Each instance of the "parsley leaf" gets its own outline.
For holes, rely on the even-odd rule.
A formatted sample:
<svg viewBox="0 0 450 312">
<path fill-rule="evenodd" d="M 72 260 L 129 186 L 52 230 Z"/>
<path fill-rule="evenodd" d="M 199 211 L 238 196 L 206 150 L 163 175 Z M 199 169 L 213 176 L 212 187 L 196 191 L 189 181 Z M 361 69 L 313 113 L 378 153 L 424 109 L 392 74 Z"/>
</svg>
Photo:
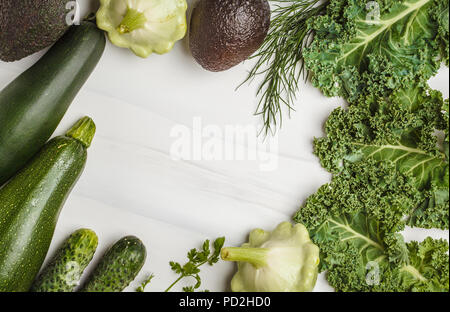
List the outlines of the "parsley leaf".
<svg viewBox="0 0 450 312">
<path fill-rule="evenodd" d="M 206 240 L 203 244 L 201 249 L 192 249 L 187 253 L 187 257 L 189 261 L 182 265 L 180 263 L 172 261 L 169 262 L 171 268 L 173 272 L 180 276 L 166 289 L 166 292 L 170 291 L 173 287 L 177 283 L 184 278 L 190 277 L 194 279 L 196 283 L 191 286 L 182 287 L 184 292 L 193 292 L 201 286 L 200 267 L 201 266 L 207 263 L 211 266 L 219 261 L 220 253 L 225 241 L 225 237 L 221 237 L 216 239 L 213 243 L 214 252 L 211 252 L 210 244 L 210 240 Z"/>
</svg>

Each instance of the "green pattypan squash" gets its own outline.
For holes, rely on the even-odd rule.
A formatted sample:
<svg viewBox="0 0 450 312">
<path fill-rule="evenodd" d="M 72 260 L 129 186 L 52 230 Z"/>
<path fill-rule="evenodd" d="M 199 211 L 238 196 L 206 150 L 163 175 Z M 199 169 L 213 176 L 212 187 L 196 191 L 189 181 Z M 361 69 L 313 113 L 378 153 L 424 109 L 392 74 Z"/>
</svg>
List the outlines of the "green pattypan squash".
<svg viewBox="0 0 450 312">
<path fill-rule="evenodd" d="M 319 259 L 319 248 L 311 241 L 306 227 L 299 223 L 294 226 L 289 222 L 282 222 L 272 233 L 257 228 L 250 233 L 249 242 L 244 244 L 240 247 L 229 247 L 221 249 L 221 259 L 228 261 L 238 261 L 238 270 L 231 282 L 231 290 L 235 292 L 302 292 L 311 291 L 314 287 L 317 279 Z"/>
<path fill-rule="evenodd" d="M 98 27 L 106 31 L 111 42 L 117 46 L 131 49 L 137 55 L 144 58 L 149 56 L 153 52 L 160 54 L 168 53 L 173 47 L 174 43 L 184 37 L 187 29 L 186 16 L 187 5 L 186 0 L 100 0 L 101 5 L 96 15 L 96 19 Z"/>
</svg>

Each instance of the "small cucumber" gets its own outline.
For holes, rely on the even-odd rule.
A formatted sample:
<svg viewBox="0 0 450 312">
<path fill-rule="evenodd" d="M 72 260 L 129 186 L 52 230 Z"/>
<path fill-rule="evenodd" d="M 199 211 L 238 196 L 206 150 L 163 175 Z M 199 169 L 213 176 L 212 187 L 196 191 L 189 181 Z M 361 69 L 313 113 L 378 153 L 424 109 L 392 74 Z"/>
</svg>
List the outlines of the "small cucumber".
<svg viewBox="0 0 450 312">
<path fill-rule="evenodd" d="M 86 229 L 80 229 L 75 232 L 66 240 L 46 267 L 42 271 L 31 287 L 31 292 L 72 292 L 78 285 L 84 271 L 92 259 L 96 250 L 98 243 L 98 237 L 92 230 Z"/>
<path fill-rule="evenodd" d="M 83 171 L 87 158 L 87 151 L 95 132 L 95 124 L 90 118 L 86 117 L 76 123 L 74 127 L 64 136 L 58 136 L 49 141 L 33 159 L 29 164 L 0 189 L 0 292 L 23 292 L 29 290 L 44 261 L 49 248 L 60 212 L 67 198 Z"/>
<path fill-rule="evenodd" d="M 84 285 L 80 290 L 82 292 L 120 292 L 123 290 L 135 279 L 145 262 L 146 256 L 146 249 L 142 242 L 135 236 L 128 236 L 121 239 L 112 246 L 105 254 Z"/>
</svg>

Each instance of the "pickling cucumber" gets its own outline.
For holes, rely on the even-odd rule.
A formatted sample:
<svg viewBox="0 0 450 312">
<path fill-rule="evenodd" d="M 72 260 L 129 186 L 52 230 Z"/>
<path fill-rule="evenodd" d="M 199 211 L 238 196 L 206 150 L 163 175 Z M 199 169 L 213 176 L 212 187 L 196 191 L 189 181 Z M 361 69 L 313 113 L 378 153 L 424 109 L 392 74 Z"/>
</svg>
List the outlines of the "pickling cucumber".
<svg viewBox="0 0 450 312">
<path fill-rule="evenodd" d="M 31 292 L 72 292 L 78 285 L 84 271 L 92 259 L 96 250 L 98 243 L 98 238 L 94 231 L 87 229 L 80 229 L 75 232 L 66 240 L 46 267 L 42 271 L 34 282 L 31 288 Z"/>
<path fill-rule="evenodd" d="M 146 249 L 143 243 L 135 236 L 128 236 L 121 239 L 117 242 L 107 251 L 86 282 L 80 290 L 82 292 L 121 292 L 134 280 L 144 264 L 146 259 Z"/>
</svg>

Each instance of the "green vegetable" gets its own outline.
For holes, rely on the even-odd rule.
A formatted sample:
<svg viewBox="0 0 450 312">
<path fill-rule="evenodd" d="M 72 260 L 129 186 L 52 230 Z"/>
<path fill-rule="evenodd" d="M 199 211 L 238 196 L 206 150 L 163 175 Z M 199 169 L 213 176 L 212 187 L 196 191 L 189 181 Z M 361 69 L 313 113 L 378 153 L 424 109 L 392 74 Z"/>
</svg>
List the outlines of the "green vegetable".
<svg viewBox="0 0 450 312">
<path fill-rule="evenodd" d="M 449 0 L 383 0 L 371 5 L 365 0 L 331 0 L 326 15 L 312 18 L 308 23 L 315 35 L 312 43 L 303 53 L 306 66 L 312 73 L 312 83 L 328 96 L 341 96 L 352 101 L 356 100 L 362 93 L 382 95 L 417 81 L 424 82 L 437 72 L 442 61 L 449 65 L 448 41 L 449 35 L 448 20 Z"/>
<path fill-rule="evenodd" d="M 346 110 L 339 108 L 332 113 L 326 124 L 326 137 L 315 140 L 315 152 L 324 167 L 334 174 L 331 183 L 322 186 L 314 195 L 310 196 L 294 217 L 295 221 L 304 224 L 311 233 L 313 241 L 321 248 L 321 271 L 327 271 L 328 282 L 338 291 L 448 291 L 448 242 L 427 238 L 424 242 L 405 243 L 400 233 L 406 225 L 423 227 L 448 229 L 449 224 L 448 101 L 443 101 L 441 93 L 422 85 L 413 84 L 407 88 L 399 89 L 384 97 L 373 95 L 362 97 Z M 441 142 L 436 135 L 442 131 L 445 137 Z"/>
<path fill-rule="evenodd" d="M 223 246 L 225 241 L 225 237 L 220 237 L 215 240 L 213 244 L 214 251 L 211 254 L 210 243 L 209 239 L 204 242 L 201 250 L 192 249 L 188 252 L 187 257 L 189 261 L 182 266 L 180 263 L 171 261 L 170 264 L 172 271 L 173 271 L 180 276 L 164 291 L 167 292 L 172 289 L 172 287 L 184 278 L 188 277 L 192 277 L 196 280 L 196 284 L 192 286 L 183 287 L 183 291 L 188 292 L 193 292 L 201 286 L 200 270 L 200 266 L 201 266 L 207 263 L 211 266 L 219 261 L 220 252 Z"/>
<path fill-rule="evenodd" d="M 96 18 L 98 27 L 106 31 L 111 42 L 117 46 L 130 49 L 137 55 L 144 58 L 149 56 L 153 52 L 160 54 L 168 53 L 173 47 L 175 42 L 181 39 L 185 36 L 187 28 L 186 21 L 186 16 L 187 4 L 185 0 L 139 0 L 135 1 L 117 0 L 100 0 L 101 4 L 100 8 L 96 14 Z"/>
<path fill-rule="evenodd" d="M 449 223 L 449 170 L 448 147 L 448 102 L 443 100 L 440 92 L 431 90 L 427 87 L 411 86 L 409 89 L 395 91 L 388 98 L 367 97 L 351 106 L 348 110 L 336 109 L 331 115 L 326 124 L 326 137 L 315 140 L 315 152 L 324 167 L 334 173 L 345 172 L 344 159 L 349 163 L 372 159 L 378 162 L 385 161 L 392 161 L 395 169 L 411 178 L 411 183 L 419 192 L 420 202 L 410 206 L 408 214 L 408 225 L 430 228 L 434 227 L 448 229 Z M 440 143 L 436 135 L 436 131 L 445 131 L 447 145 Z M 356 179 L 365 179 L 357 175 Z"/>
<path fill-rule="evenodd" d="M 235 292 L 302 292 L 311 291 L 314 287 L 317 279 L 319 259 L 319 248 L 311 242 L 307 229 L 301 223 L 294 226 L 289 222 L 283 222 L 271 233 L 257 228 L 250 233 L 249 242 L 237 248 L 233 247 L 223 248 L 220 255 L 224 261 L 238 261 L 238 270 L 231 282 L 231 289 Z"/>
<path fill-rule="evenodd" d="M 350 163 L 344 160 L 344 168 L 340 173 L 333 176 L 331 183 L 322 186 L 315 195 L 310 196 L 294 217 L 295 221 L 302 223 L 310 230 L 312 240 L 320 247 L 321 271 L 327 271 L 327 281 L 338 291 L 449 291 L 449 270 L 448 245 L 446 241 L 428 238 L 422 243 L 413 242 L 406 243 L 398 232 L 404 229 L 406 222 L 405 218 L 421 199 L 420 193 L 414 185 L 414 181 L 409 174 L 403 174 L 395 169 L 395 163 L 388 161 L 379 163 L 373 160 L 367 160 L 363 162 Z"/>
<path fill-rule="evenodd" d="M 0 190 L 0 291 L 28 291 L 44 260 L 48 250 L 60 212 L 66 199 L 82 172 L 87 158 L 87 151 L 95 132 L 95 125 L 90 118 L 86 117 L 76 123 L 72 129 L 64 136 L 57 137 L 48 142 L 32 161 L 5 185 Z"/>
<path fill-rule="evenodd" d="M 444 101 L 440 93 L 429 88 L 425 82 L 437 72 L 441 62 L 449 63 L 448 0 L 388 0 L 368 2 L 363 0 L 331 0 L 317 6 L 317 1 L 310 0 L 280 7 L 273 36 L 260 54 L 260 59 L 250 77 L 255 77 L 265 61 L 270 63 L 260 91 L 266 89 L 263 94 L 264 112 L 279 112 L 279 100 L 290 105 L 302 67 L 298 73 L 294 65 L 303 58 L 306 69 L 310 71 L 313 84 L 329 96 L 342 96 L 349 101 L 350 108 L 334 110 L 326 124 L 326 137 L 315 140 L 315 152 L 324 167 L 334 174 L 331 183 L 325 185 L 309 198 L 293 219 L 305 225 L 321 252 L 321 271 L 327 271 L 327 280 L 339 291 L 448 291 L 448 242 L 429 238 L 420 243 L 415 242 L 405 243 L 399 233 L 407 225 L 428 228 L 449 229 L 449 116 L 448 100 Z M 273 119 L 266 118 L 266 128 L 271 126 Z M 303 56 L 291 57 L 300 50 Z"/>
<path fill-rule="evenodd" d="M 115 243 L 105 254 L 80 290 L 82 292 L 121 292 L 134 280 L 146 261 L 146 249 L 142 242 L 135 236 L 126 236 Z"/>
<path fill-rule="evenodd" d="M 325 222 L 329 216 L 339 216 L 343 214 L 353 215 L 362 212 L 369 217 L 380 220 L 379 226 L 381 230 L 397 232 L 403 230 L 405 226 L 405 216 L 410 215 L 411 211 L 421 200 L 420 192 L 416 189 L 410 176 L 399 173 L 392 162 L 383 162 L 379 163 L 373 160 L 363 162 L 349 163 L 345 161 L 345 169 L 333 177 L 331 183 L 323 185 L 316 193 L 308 198 L 305 205 L 298 211 L 295 220 L 306 225 L 308 229 L 318 228 Z"/>
<path fill-rule="evenodd" d="M 273 0 L 277 3 L 269 33 L 261 49 L 254 57 L 259 58 L 246 81 L 250 81 L 260 75 L 264 76 L 258 91 L 260 98 L 257 113 L 263 117 L 265 133 L 273 132 L 282 120 L 283 106 L 290 113 L 293 109 L 293 101 L 296 95 L 301 74 L 307 80 L 311 76 L 313 84 L 329 96 L 342 96 L 351 102 L 356 101 L 360 95 L 369 94 L 383 96 L 397 89 L 406 87 L 416 82 L 423 83 L 435 74 L 441 62 L 449 63 L 449 12 L 447 0 L 387 0 L 370 2 L 365 0 L 328 0 L 324 1 L 312 0 Z"/>
<path fill-rule="evenodd" d="M 86 229 L 80 229 L 73 233 L 64 243 L 40 274 L 31 287 L 31 292 L 72 292 L 78 284 L 85 269 L 89 264 L 93 257 L 98 244 L 98 238 L 94 231 Z"/>
<path fill-rule="evenodd" d="M 30 160 L 46 142 L 54 131 L 74 98 L 97 64 L 104 50 L 105 40 L 103 33 L 96 28 L 94 24 L 86 22 L 78 26 L 73 26 L 40 60 L 18 77 L 0 92 L 0 186 L 4 183 Z"/>
</svg>

